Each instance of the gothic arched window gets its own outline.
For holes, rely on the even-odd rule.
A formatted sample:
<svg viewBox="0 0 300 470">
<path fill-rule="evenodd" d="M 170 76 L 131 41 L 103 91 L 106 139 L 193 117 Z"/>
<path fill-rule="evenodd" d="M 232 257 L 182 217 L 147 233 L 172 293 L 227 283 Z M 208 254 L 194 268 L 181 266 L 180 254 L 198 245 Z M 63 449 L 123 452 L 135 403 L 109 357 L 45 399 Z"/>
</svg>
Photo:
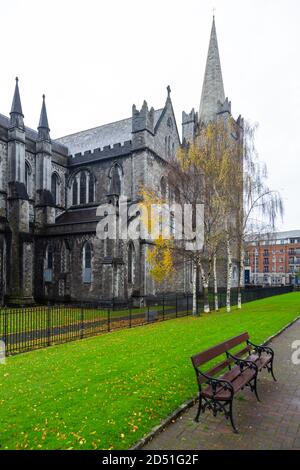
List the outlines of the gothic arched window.
<svg viewBox="0 0 300 470">
<path fill-rule="evenodd" d="M 45 282 L 52 282 L 53 272 L 53 249 L 51 244 L 48 244 L 45 252 L 44 263 L 44 278 Z"/>
<path fill-rule="evenodd" d="M 70 271 L 70 250 L 68 246 L 67 246 L 65 242 L 63 242 L 61 250 L 61 271 L 62 273 L 66 273 Z"/>
<path fill-rule="evenodd" d="M 83 282 L 86 283 L 91 283 L 92 263 L 92 254 L 91 247 L 90 243 L 86 242 L 83 247 L 82 257 L 83 269 Z"/>
<path fill-rule="evenodd" d="M 171 211 L 170 214 L 170 234 L 173 238 L 175 235 L 175 215 L 173 211 Z"/>
<path fill-rule="evenodd" d="M 174 198 L 176 203 L 179 203 L 180 201 L 180 190 L 177 188 L 175 188 L 174 193 Z"/>
<path fill-rule="evenodd" d="M 25 165 L 25 185 L 28 196 L 30 197 L 31 193 L 31 168 L 28 162 L 26 160 Z"/>
<path fill-rule="evenodd" d="M 87 201 L 86 194 L 87 196 L 87 189 L 86 185 L 87 181 L 86 174 L 85 172 L 82 172 L 80 176 L 80 204 L 85 204 Z"/>
<path fill-rule="evenodd" d="M 73 205 L 77 205 L 78 203 L 78 187 L 77 178 L 75 177 L 73 182 L 72 191 L 72 203 Z"/>
<path fill-rule="evenodd" d="M 122 170 L 120 166 L 116 163 L 115 163 L 110 170 L 109 174 L 110 182 L 109 194 L 118 196 L 121 195 L 122 191 Z"/>
<path fill-rule="evenodd" d="M 53 173 L 51 177 L 51 191 L 53 198 L 54 203 L 55 205 L 58 204 L 58 183 L 59 185 L 58 177 L 56 173 Z"/>
<path fill-rule="evenodd" d="M 48 245 L 47 252 L 47 267 L 48 269 L 52 269 L 53 267 L 53 250 L 52 245 Z"/>
<path fill-rule="evenodd" d="M 128 282 L 129 284 L 133 284 L 134 282 L 135 264 L 135 251 L 134 246 L 131 242 L 128 247 Z"/>
<path fill-rule="evenodd" d="M 160 182 L 160 186 L 161 194 L 162 199 L 166 199 L 167 193 L 167 186 L 165 177 L 162 177 Z"/>
<path fill-rule="evenodd" d="M 89 203 L 94 202 L 95 198 L 95 177 L 88 169 L 84 169 L 74 174 L 72 181 L 72 205 L 80 205 Z"/>
<path fill-rule="evenodd" d="M 94 202 L 94 198 L 95 186 L 94 179 L 93 175 L 90 175 L 89 179 L 88 192 L 88 202 Z"/>
</svg>

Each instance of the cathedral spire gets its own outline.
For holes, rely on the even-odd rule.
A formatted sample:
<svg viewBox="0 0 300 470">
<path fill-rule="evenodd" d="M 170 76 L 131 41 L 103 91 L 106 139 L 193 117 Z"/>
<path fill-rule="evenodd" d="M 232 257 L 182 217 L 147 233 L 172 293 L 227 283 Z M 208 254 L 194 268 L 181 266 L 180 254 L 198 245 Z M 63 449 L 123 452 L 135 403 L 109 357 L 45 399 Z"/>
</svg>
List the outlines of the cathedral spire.
<svg viewBox="0 0 300 470">
<path fill-rule="evenodd" d="M 225 95 L 222 74 L 217 38 L 215 22 L 215 18 L 213 15 L 213 20 L 210 39 L 207 60 L 200 105 L 199 116 L 200 121 L 206 123 L 213 119 L 218 111 L 218 102 L 223 104 L 225 100 Z"/>
<path fill-rule="evenodd" d="M 43 100 L 40 117 L 38 129 L 38 134 L 40 139 L 45 140 L 49 140 L 50 138 L 50 132 L 47 115 L 45 100 L 45 95 L 43 95 Z"/>
<path fill-rule="evenodd" d="M 16 77 L 16 81 L 14 95 L 10 114 L 19 114 L 23 116 L 23 115 L 20 96 L 18 82 L 18 77 Z"/>
<path fill-rule="evenodd" d="M 20 95 L 18 83 L 18 77 L 16 77 L 16 81 L 13 99 L 10 115 L 11 117 L 11 124 L 14 126 L 18 127 L 22 127 L 23 125 L 23 120 L 24 116 L 22 110 Z"/>
</svg>

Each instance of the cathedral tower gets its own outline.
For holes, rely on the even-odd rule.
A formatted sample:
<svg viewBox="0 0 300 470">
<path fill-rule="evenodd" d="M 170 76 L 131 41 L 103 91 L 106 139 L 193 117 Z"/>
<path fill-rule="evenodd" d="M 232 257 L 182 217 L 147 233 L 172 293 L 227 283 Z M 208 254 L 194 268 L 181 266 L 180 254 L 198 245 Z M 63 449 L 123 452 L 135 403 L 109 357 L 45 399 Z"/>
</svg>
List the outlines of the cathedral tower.
<svg viewBox="0 0 300 470">
<path fill-rule="evenodd" d="M 51 166 L 52 146 L 50 136 L 50 131 L 47 114 L 45 100 L 45 95 L 43 95 L 43 99 L 38 129 L 38 133 L 36 161 L 36 204 L 35 208 L 36 214 L 36 222 L 38 227 L 42 228 L 45 224 L 54 223 L 55 219 L 55 209 L 54 207 L 55 203 L 51 191 L 51 173 L 52 175 Z"/>
<path fill-rule="evenodd" d="M 28 196 L 25 184 L 25 128 L 17 77 L 10 116 L 10 123 L 8 131 L 8 215 L 9 234 L 8 245 L 8 256 L 10 260 L 8 278 L 8 300 L 10 303 L 21 304 L 33 302 L 33 235 L 30 231 L 29 222 L 29 205 Z"/>
</svg>

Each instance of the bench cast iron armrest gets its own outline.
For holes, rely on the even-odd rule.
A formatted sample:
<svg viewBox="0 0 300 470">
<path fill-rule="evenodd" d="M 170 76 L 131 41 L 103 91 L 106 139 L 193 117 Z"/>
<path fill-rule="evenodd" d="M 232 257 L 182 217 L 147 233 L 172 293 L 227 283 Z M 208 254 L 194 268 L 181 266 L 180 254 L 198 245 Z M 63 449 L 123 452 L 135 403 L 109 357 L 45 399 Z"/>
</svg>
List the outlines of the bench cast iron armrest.
<svg viewBox="0 0 300 470">
<path fill-rule="evenodd" d="M 213 391 L 213 395 L 214 395 L 221 390 L 228 390 L 231 392 L 231 396 L 232 398 L 234 394 L 234 390 L 232 384 L 228 381 L 223 379 L 219 379 L 209 376 L 206 374 L 197 369 L 197 373 L 201 375 L 205 378 L 206 378 L 206 383 L 212 387 Z M 219 388 L 218 390 L 216 389 Z"/>
<path fill-rule="evenodd" d="M 271 355 L 274 356 L 274 351 L 270 347 L 257 345 L 253 343 L 249 340 L 247 340 L 247 344 L 253 346 L 255 351 L 256 351 L 260 356 L 262 352 L 266 352 L 266 353 Z"/>
<path fill-rule="evenodd" d="M 246 368 L 255 369 L 257 373 L 258 372 L 258 368 L 256 364 L 252 361 L 246 360 L 247 359 L 242 359 L 238 357 L 233 355 L 227 351 L 226 354 L 227 358 L 231 358 L 234 360 L 235 364 L 239 366 L 242 373 L 246 365 Z"/>
</svg>

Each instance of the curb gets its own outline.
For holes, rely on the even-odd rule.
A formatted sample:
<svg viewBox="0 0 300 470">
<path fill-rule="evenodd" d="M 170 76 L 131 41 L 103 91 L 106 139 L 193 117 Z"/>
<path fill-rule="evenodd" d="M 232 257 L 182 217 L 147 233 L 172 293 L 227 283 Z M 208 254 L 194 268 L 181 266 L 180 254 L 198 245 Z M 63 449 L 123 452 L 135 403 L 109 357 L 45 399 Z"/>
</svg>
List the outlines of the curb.
<svg viewBox="0 0 300 470">
<path fill-rule="evenodd" d="M 300 320 L 300 316 L 299 316 L 290 323 L 284 327 L 278 332 L 271 336 L 263 343 L 262 344 L 263 346 L 268 344 L 274 339 L 289 328 L 299 320 Z"/>
<path fill-rule="evenodd" d="M 179 407 L 170 415 L 159 424 L 152 429 L 149 434 L 148 434 L 132 447 L 128 450 L 139 450 L 157 435 L 161 433 L 164 429 L 188 409 L 192 407 L 196 402 L 197 398 L 193 398 L 183 404 Z"/>
<path fill-rule="evenodd" d="M 139 450 L 156 436 L 162 432 L 165 428 L 181 415 L 195 404 L 197 400 L 197 397 L 194 397 L 181 405 L 158 425 L 153 428 L 145 437 L 140 440 L 133 446 L 128 450 L 134 451 Z M 265 342 L 262 343 L 263 346 L 269 344 L 272 340 L 276 338 L 293 325 L 300 320 L 300 316 L 299 316 L 291 322 L 276 333 L 268 338 Z"/>
</svg>

